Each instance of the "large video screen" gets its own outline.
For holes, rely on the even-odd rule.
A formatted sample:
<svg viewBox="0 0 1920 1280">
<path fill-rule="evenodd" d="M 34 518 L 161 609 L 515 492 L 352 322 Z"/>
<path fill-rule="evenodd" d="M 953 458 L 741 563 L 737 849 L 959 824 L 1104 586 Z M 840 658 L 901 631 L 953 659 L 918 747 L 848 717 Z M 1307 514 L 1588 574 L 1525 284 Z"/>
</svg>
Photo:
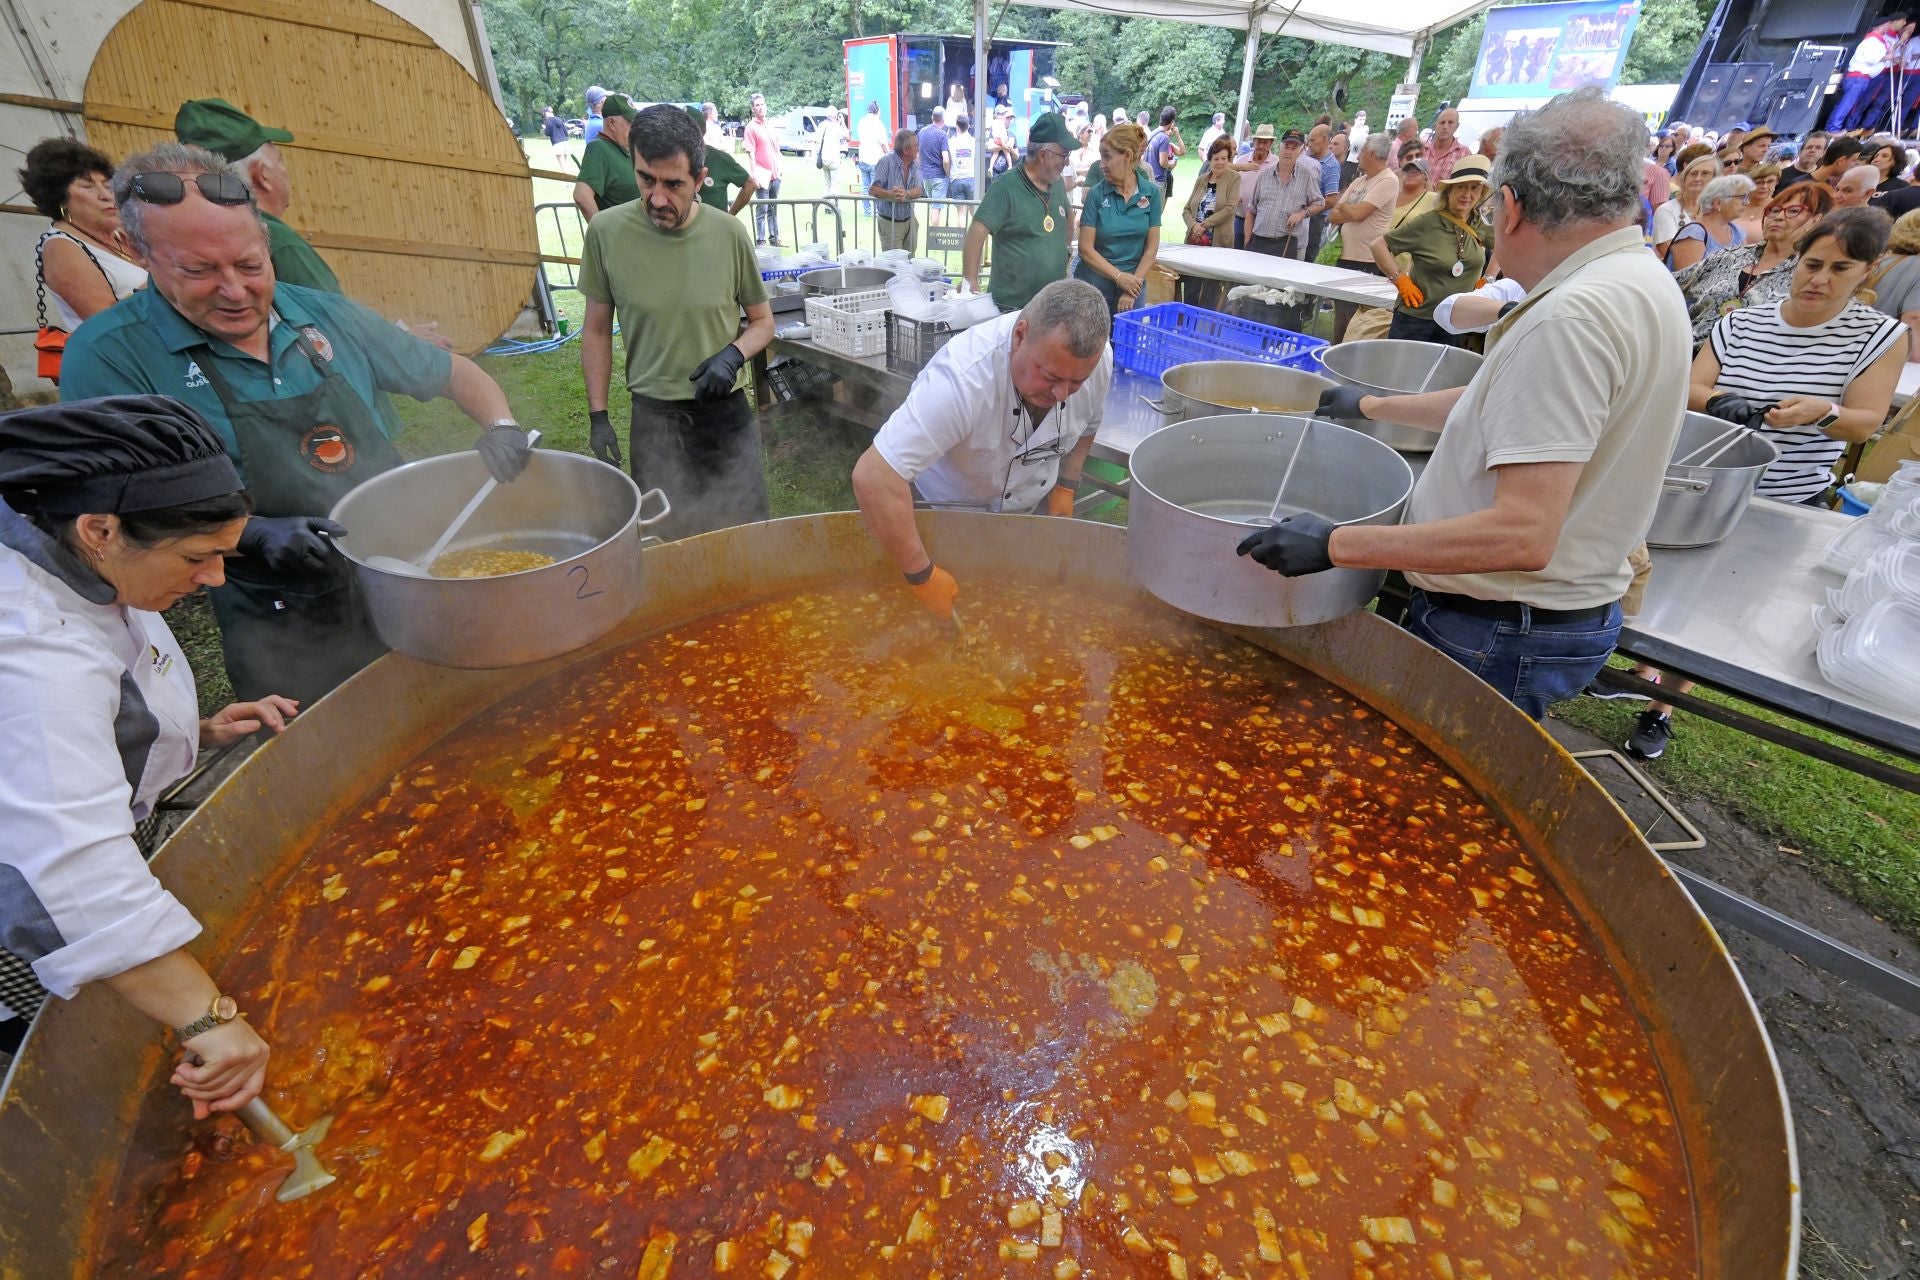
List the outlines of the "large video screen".
<svg viewBox="0 0 1920 1280">
<path fill-rule="evenodd" d="M 1493 8 L 1487 11 L 1485 32 L 1469 95 L 1475 98 L 1540 98 L 1594 84 L 1610 90 L 1619 79 L 1640 10 L 1639 0 L 1579 0 L 1571 2 Z"/>
</svg>

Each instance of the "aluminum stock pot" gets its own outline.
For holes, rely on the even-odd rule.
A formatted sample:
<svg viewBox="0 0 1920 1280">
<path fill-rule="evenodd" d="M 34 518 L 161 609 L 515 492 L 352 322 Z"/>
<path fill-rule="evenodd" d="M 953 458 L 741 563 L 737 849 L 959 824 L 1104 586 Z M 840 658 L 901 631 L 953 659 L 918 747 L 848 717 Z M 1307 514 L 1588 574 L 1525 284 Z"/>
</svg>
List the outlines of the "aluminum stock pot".
<svg viewBox="0 0 1920 1280">
<path fill-rule="evenodd" d="M 537 448 L 519 479 L 496 487 L 448 548 L 528 551 L 554 556 L 552 565 L 493 577 L 456 579 L 413 576 L 373 568 L 366 560 L 385 555 L 411 561 L 424 554 L 489 475 L 474 451 L 422 459 L 376 476 L 342 498 L 329 515 L 349 531 L 337 544 L 349 561 L 378 636 L 392 649 L 423 661 L 451 667 L 494 668 L 533 662 L 575 650 L 611 630 L 638 605 L 643 592 L 642 529 L 669 514 L 666 498 L 657 488 L 643 496 L 626 472 L 586 456 Z M 659 514 L 642 517 L 648 499 L 659 500 Z"/>
<path fill-rule="evenodd" d="M 1385 571 L 1338 568 L 1289 580 L 1235 552 L 1238 544 L 1257 527 L 1293 513 L 1311 512 L 1341 524 L 1397 524 L 1414 484 L 1410 465 L 1387 446 L 1333 423 L 1304 416 L 1239 413 L 1190 420 L 1155 431 L 1133 450 L 1129 462 L 1132 480 L 1127 539 L 1129 563 L 1136 580 L 1167 604 L 1209 620 L 1252 626 L 1289 627 L 1326 621 L 1363 608 L 1380 590 Z"/>
<path fill-rule="evenodd" d="M 1465 386 L 1479 369 L 1483 358 L 1472 352 L 1442 344 L 1388 339 L 1354 341 L 1314 350 L 1314 354 L 1327 376 L 1372 396 L 1413 394 Z M 1439 438 L 1437 432 L 1362 419 L 1340 423 L 1403 452 L 1431 453 Z"/>
<path fill-rule="evenodd" d="M 1313 414 L 1322 393 L 1338 385 L 1330 379 L 1312 373 L 1237 360 L 1212 360 L 1175 365 L 1161 374 L 1162 398 L 1158 401 L 1142 396 L 1142 400 L 1174 422 L 1236 412 Z"/>
<path fill-rule="evenodd" d="M 821 296 L 886 288 L 894 276 L 894 272 L 885 268 L 836 266 L 809 271 L 797 277 L 806 295 Z"/>
<path fill-rule="evenodd" d="M 1760 434 L 1704 413 L 1686 412 L 1646 539 L 1650 546 L 1676 548 L 1707 546 L 1724 539 L 1740 520 L 1764 471 L 1776 460 L 1780 451 Z"/>
</svg>

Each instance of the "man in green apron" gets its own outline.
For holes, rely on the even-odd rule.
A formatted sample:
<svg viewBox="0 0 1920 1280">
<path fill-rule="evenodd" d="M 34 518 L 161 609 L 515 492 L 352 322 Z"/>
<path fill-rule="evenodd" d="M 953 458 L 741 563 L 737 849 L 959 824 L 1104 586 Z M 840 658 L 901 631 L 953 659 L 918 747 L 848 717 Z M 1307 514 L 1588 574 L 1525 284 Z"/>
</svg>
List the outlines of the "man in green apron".
<svg viewBox="0 0 1920 1280">
<path fill-rule="evenodd" d="M 199 148 L 168 142 L 128 161 L 114 177 L 123 227 L 150 273 L 150 286 L 90 320 L 84 339 L 70 342 L 63 371 L 62 398 L 148 393 L 177 398 L 208 419 L 240 469 L 256 508 L 224 586 L 212 592 L 229 675 L 243 701 L 277 690 L 305 703 L 320 696 L 383 652 L 331 539 L 349 534 L 324 516 L 348 490 L 402 461 L 390 441 L 399 426 L 380 391 L 451 400 L 486 429 L 476 445 L 493 476 L 509 482 L 523 471 L 530 451 L 499 386 L 472 362 L 407 334 L 364 307 L 337 294 L 276 282 L 265 230 L 247 188 L 218 157 Z"/>
</svg>

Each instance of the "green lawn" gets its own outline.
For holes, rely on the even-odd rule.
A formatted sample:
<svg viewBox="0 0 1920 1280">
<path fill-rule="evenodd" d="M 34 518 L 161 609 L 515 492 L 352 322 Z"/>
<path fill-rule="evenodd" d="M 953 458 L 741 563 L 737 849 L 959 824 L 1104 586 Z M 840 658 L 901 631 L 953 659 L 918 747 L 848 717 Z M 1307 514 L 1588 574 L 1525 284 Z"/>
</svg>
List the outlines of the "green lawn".
<svg viewBox="0 0 1920 1280">
<path fill-rule="evenodd" d="M 1920 936 L 1920 799 L 1681 712 L 1676 740 L 1649 772 L 1673 794 L 1719 803 L 1801 854 L 1832 886 L 1916 936 Z M 850 467 L 872 437 L 867 431 L 820 411 L 783 414 L 765 438 L 767 482 L 774 516 L 851 509 Z M 519 420 L 544 432 L 543 447 L 585 452 L 588 427 L 576 340 L 551 354 L 483 357 L 481 363 L 502 385 Z M 406 428 L 398 446 L 410 459 L 470 447 L 477 431 L 448 401 L 422 405 L 400 401 Z M 217 707 L 229 696 L 220 666 L 217 636 L 204 604 L 189 601 L 171 615 L 201 684 L 203 707 Z M 1616 743 L 1623 741 L 1639 704 L 1587 700 L 1560 704 L 1554 714 Z M 809 163 L 789 157 L 792 193 L 806 196 L 820 189 L 820 174 Z M 583 307 L 578 293 L 560 292 L 555 300 L 577 330 Z M 537 165 L 553 162 L 543 140 L 528 144 Z M 1099 514 L 1105 520 L 1124 521 L 1125 503 L 1116 503 Z M 621 385 L 620 350 L 616 342 L 614 384 Z M 559 183 L 541 197 L 567 199 Z"/>
</svg>

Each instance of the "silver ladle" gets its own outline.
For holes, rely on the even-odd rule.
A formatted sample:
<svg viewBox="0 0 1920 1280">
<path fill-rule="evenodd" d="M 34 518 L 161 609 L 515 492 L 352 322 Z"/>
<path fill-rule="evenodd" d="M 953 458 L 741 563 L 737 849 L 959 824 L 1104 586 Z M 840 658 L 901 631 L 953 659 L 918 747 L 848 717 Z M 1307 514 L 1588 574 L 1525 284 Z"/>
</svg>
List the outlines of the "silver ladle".
<svg viewBox="0 0 1920 1280">
<path fill-rule="evenodd" d="M 416 561 L 381 555 L 369 556 L 365 562 L 371 568 L 401 576 L 432 577 L 430 568 L 478 509 L 500 483 L 490 475 L 486 481 L 436 540 L 425 556 Z M 530 451 L 538 442 L 542 434 L 537 429 L 527 432 L 527 443 Z"/>
</svg>

